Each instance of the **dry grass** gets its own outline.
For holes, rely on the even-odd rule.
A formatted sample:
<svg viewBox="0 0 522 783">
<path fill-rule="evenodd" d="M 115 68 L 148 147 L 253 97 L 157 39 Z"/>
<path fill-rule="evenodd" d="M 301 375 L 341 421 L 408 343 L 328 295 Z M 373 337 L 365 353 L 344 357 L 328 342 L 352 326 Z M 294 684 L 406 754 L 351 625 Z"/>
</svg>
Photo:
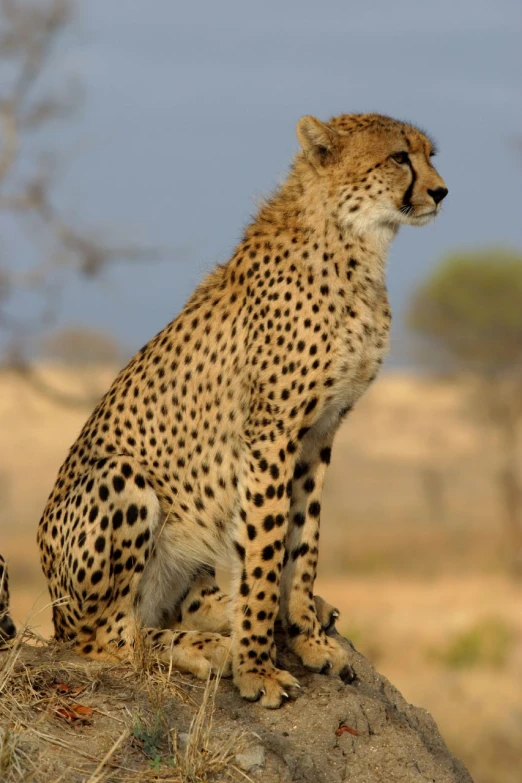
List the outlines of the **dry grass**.
<svg viewBox="0 0 522 783">
<path fill-rule="evenodd" d="M 132 665 L 113 665 L 83 660 L 64 649 L 44 640 L 26 627 L 21 631 L 11 647 L 0 653 L 0 780 L 4 783 L 73 783 L 148 783 L 153 780 L 168 783 L 209 783 L 213 781 L 244 781 L 250 778 L 234 764 L 234 756 L 249 742 L 246 733 L 239 731 L 223 738 L 214 723 L 215 698 L 220 678 L 210 679 L 203 686 L 148 661 L 144 670 L 137 661 Z"/>
<path fill-rule="evenodd" d="M 244 748 L 248 741 L 248 735 L 244 732 L 230 736 L 221 743 L 217 744 L 213 735 L 215 700 L 220 678 L 208 679 L 203 695 L 200 706 L 192 721 L 186 738 L 184 751 L 177 751 L 177 758 L 184 775 L 184 780 L 204 783 L 208 780 L 225 772 L 233 772 L 235 777 L 245 780 L 251 780 L 248 776 L 233 764 L 234 757 Z"/>
</svg>

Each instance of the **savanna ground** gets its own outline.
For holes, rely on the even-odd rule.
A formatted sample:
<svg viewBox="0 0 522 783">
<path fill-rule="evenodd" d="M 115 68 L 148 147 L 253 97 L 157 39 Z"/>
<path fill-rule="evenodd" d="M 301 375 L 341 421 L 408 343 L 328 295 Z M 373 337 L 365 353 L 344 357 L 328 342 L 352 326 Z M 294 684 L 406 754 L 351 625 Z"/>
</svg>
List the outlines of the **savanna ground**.
<svg viewBox="0 0 522 783">
<path fill-rule="evenodd" d="M 522 766 L 522 586 L 510 577 L 505 563 L 510 559 L 494 477 L 500 460 L 494 434 L 472 415 L 465 386 L 398 375 L 384 375 L 352 414 L 337 439 L 325 492 L 318 592 L 342 611 L 338 627 L 409 700 L 432 713 L 449 748 L 464 761 L 477 783 L 519 783 Z M 51 633 L 50 612 L 35 541 L 36 524 L 60 464 L 89 412 L 89 407 L 66 407 L 48 399 L 5 370 L 0 376 L 0 548 L 10 564 L 13 619 L 20 627 L 27 618 L 35 633 L 45 638 Z M 176 733 L 170 735 L 170 747 L 155 748 L 154 723 L 158 701 L 167 697 L 190 703 L 193 686 L 179 687 L 184 678 L 173 677 L 169 684 L 151 677 L 143 685 L 143 726 L 137 715 L 131 739 L 136 756 L 145 758 L 153 775 L 155 751 L 171 761 L 173 781 L 187 758 L 205 749 L 206 762 L 215 755 L 216 770 L 230 762 L 224 740 L 212 752 L 196 721 L 193 731 L 199 736 L 180 747 Z M 41 367 L 42 377 L 64 393 L 96 394 L 106 388 L 115 371 L 110 368 L 59 369 Z M 30 698 L 35 699 L 35 683 L 41 682 L 53 709 L 67 709 L 76 694 L 60 693 L 60 683 L 82 687 L 85 676 L 47 658 L 36 678 L 31 679 Z M 122 690 L 134 684 L 137 675 L 116 672 Z M 141 779 L 132 758 L 128 758 L 128 779 Z M 244 780 L 246 775 L 233 762 L 228 774 Z M 78 754 L 91 752 L 78 738 Z M 19 677 L 20 697 L 28 690 Z M 60 752 L 67 753 L 72 741 L 68 739 Z M 92 783 L 103 778 L 93 772 Z M 208 708 L 203 724 L 209 726 Z"/>
</svg>

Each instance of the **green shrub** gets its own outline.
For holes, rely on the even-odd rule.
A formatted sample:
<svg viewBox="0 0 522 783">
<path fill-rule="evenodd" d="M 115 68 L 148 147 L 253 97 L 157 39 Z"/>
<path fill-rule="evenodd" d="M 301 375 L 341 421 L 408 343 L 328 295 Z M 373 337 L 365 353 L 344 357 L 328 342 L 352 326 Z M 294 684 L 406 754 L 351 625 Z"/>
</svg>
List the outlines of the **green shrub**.
<svg viewBox="0 0 522 783">
<path fill-rule="evenodd" d="M 431 652 L 431 656 L 449 668 L 462 669 L 482 665 L 502 668 L 505 664 L 513 643 L 513 633 L 502 618 L 491 617 L 480 620 L 470 628 L 454 635 L 444 647 Z"/>
</svg>

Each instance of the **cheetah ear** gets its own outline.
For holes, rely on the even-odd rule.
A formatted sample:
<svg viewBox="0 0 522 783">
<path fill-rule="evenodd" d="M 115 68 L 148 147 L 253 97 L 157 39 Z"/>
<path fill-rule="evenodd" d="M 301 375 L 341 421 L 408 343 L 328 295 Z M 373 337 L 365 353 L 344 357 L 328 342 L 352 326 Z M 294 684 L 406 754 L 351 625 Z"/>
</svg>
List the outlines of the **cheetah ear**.
<svg viewBox="0 0 522 783">
<path fill-rule="evenodd" d="M 328 125 L 320 121 L 312 116 L 308 115 L 303 117 L 298 121 L 296 129 L 298 139 L 305 155 L 309 162 L 316 167 L 323 167 L 334 158 L 339 146 L 340 139 L 338 133 Z"/>
</svg>

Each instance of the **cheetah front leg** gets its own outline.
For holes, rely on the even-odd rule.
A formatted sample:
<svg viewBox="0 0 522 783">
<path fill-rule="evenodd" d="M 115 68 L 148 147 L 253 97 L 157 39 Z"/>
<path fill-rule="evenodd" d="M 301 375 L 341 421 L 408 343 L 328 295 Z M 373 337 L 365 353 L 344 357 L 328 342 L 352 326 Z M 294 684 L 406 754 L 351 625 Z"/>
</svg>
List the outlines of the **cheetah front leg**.
<svg viewBox="0 0 522 783">
<path fill-rule="evenodd" d="M 322 487 L 330 459 L 333 436 L 325 436 L 318 441 L 305 438 L 299 460 L 295 468 L 292 486 L 292 498 L 290 510 L 289 530 L 286 543 L 287 557 L 282 580 L 282 620 L 286 627 L 289 646 L 299 656 L 306 667 L 317 672 L 337 674 L 347 683 L 356 678 L 350 665 L 347 652 L 333 639 L 327 636 L 326 631 L 335 621 L 338 612 L 313 594 L 317 568 Z"/>
<path fill-rule="evenodd" d="M 234 680 L 244 698 L 251 701 L 260 700 L 261 705 L 268 708 L 276 708 L 300 686 L 297 681 L 289 672 L 275 668 L 276 650 L 274 638 L 274 626 L 279 607 L 279 587 L 288 519 L 289 503 L 288 491 L 294 463 L 293 454 L 295 447 L 290 440 L 282 444 L 260 439 L 256 442 L 251 442 L 244 465 L 244 475 L 239 486 L 240 507 L 235 545 L 240 565 L 240 576 L 237 580 L 233 610 L 232 662 Z"/>
</svg>

